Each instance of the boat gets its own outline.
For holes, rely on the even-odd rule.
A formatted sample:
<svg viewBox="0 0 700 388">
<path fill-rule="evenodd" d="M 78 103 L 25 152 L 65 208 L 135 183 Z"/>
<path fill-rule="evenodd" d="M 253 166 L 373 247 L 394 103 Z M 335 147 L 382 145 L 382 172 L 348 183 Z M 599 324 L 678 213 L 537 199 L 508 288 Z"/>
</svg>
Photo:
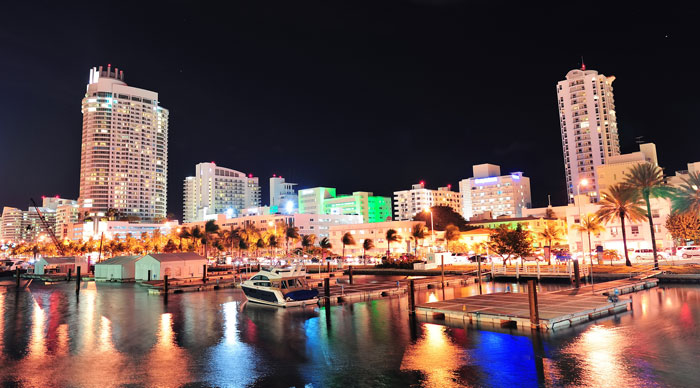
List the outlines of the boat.
<svg viewBox="0 0 700 388">
<path fill-rule="evenodd" d="M 241 284 L 241 287 L 248 300 L 252 302 L 281 307 L 291 307 L 309 305 L 318 303 L 318 291 L 307 285 L 306 278 L 306 271 L 301 267 L 291 267 L 263 269 Z"/>
</svg>

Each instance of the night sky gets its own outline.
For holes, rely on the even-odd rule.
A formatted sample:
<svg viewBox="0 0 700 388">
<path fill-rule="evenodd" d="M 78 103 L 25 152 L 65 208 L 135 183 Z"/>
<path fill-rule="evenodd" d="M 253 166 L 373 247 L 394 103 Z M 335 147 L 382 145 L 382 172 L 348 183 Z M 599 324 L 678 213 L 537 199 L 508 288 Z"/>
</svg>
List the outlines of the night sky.
<svg viewBox="0 0 700 388">
<path fill-rule="evenodd" d="M 261 177 L 263 205 L 268 202 L 268 179 L 274 172 L 303 187 L 323 186 L 337 187 L 339 193 L 362 190 L 388 196 L 423 179 L 430 189 L 470 177 L 472 164 L 491 163 L 502 165 L 502 172 L 522 171 L 531 178 L 533 206 L 546 206 L 549 193 L 555 205 L 566 202 L 564 169 L 554 85 L 584 58 L 587 68 L 618 77 L 614 84 L 622 152 L 636 152 L 635 137 L 657 143 L 660 163 L 668 174 L 700 159 L 698 48 L 697 12 L 671 7 L 668 1 L 644 9 L 641 2 L 628 6 L 580 2 L 548 8 L 516 7 L 500 1 L 270 1 L 255 0 L 232 4 L 195 2 L 92 2 L 81 4 L 14 2 L 3 4 L 0 21 L 0 206 L 28 207 L 30 196 L 53 195 L 78 199 L 82 116 L 80 110 L 90 67 L 110 64 L 124 70 L 127 85 L 158 91 L 161 104 L 170 111 L 168 210 L 181 218 L 183 177 L 194 174 L 195 163 L 209 161 Z"/>
</svg>

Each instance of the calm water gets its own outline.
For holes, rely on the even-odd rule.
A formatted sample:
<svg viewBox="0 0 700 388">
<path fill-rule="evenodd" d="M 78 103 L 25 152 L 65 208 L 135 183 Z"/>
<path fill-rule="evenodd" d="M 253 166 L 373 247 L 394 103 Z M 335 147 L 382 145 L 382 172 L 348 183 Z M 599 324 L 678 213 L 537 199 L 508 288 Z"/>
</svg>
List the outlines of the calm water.
<svg viewBox="0 0 700 388">
<path fill-rule="evenodd" d="M 210 386 L 233 387 L 455 387 L 467 386 L 524 387 L 535 386 L 585 386 L 602 387 L 665 386 L 700 387 L 700 286 L 671 286 L 649 290 L 633 295 L 633 311 L 574 328 L 538 336 L 519 330 L 495 332 L 411 322 L 407 315 L 407 298 L 395 298 L 323 308 L 281 309 L 247 303 L 239 290 L 171 295 L 165 305 L 161 296 L 150 295 L 137 286 L 87 283 L 76 298 L 73 284 L 33 285 L 27 290 L 0 287 L 0 381 L 3 386 L 48 387 L 142 387 Z M 446 290 L 447 298 L 477 293 L 475 286 Z M 441 291 L 421 291 L 419 301 L 441 299 Z M 490 289 L 524 291 L 516 285 L 489 284 Z"/>
</svg>

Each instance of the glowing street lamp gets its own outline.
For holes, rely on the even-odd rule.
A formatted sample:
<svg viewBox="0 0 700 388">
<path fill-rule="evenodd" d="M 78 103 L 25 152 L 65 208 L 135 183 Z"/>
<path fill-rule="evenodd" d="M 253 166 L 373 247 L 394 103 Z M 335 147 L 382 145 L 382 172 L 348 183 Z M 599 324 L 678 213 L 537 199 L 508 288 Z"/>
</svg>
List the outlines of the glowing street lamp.
<svg viewBox="0 0 700 388">
<path fill-rule="evenodd" d="M 579 226 L 583 225 L 582 224 L 581 201 L 580 194 L 580 190 L 581 186 L 586 187 L 588 184 L 588 180 L 584 178 L 585 179 L 581 179 L 577 185 L 578 206 L 578 210 Z M 583 232 L 582 228 L 578 228 L 580 229 L 581 249 L 582 252 L 585 252 L 584 247 Z M 584 266 L 585 264 L 585 253 L 583 253 L 583 254 Z M 590 253 L 589 251 L 589 255 L 590 257 Z M 591 267 L 592 269 L 592 265 L 591 263 Z"/>
<path fill-rule="evenodd" d="M 434 249 L 435 244 L 434 225 L 433 218 L 433 214 L 429 207 L 426 207 L 424 210 L 425 212 L 430 213 L 431 221 L 431 231 L 432 243 Z"/>
</svg>

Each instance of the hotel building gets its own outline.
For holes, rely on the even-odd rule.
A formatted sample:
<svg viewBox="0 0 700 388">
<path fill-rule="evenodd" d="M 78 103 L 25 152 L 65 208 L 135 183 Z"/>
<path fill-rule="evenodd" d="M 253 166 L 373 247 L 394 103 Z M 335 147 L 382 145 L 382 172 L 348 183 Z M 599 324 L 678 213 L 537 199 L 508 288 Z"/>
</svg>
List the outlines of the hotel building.
<svg viewBox="0 0 700 388">
<path fill-rule="evenodd" d="M 82 111 L 83 115 L 79 205 L 81 216 L 105 215 L 109 208 L 125 215 L 138 217 L 143 221 L 164 219 L 166 215 L 168 124 L 168 110 L 159 105 L 158 93 L 129 86 L 124 81 L 124 72 L 108 65 L 106 69 L 102 67 L 91 69 L 86 94 L 82 101 Z"/>
<path fill-rule="evenodd" d="M 234 170 L 217 166 L 214 162 L 206 162 L 195 165 L 195 176 L 185 178 L 183 188 L 183 216 L 184 222 L 193 222 L 214 219 L 219 214 L 225 213 L 229 218 L 241 215 L 244 209 L 260 207 L 261 203 L 259 182 L 257 177 Z"/>
<path fill-rule="evenodd" d="M 300 190 L 298 193 L 298 212 L 301 214 L 324 214 L 324 201 L 336 197 L 336 188 L 318 187 Z"/>
<path fill-rule="evenodd" d="M 501 175 L 500 166 L 491 164 L 473 165 L 473 177 L 461 180 L 459 186 L 463 207 L 461 211 L 464 218 L 469 220 L 477 216 L 487 214 L 493 219 L 502 216 L 511 217 L 522 217 L 524 208 L 531 207 L 530 179 L 524 176 L 522 172 L 515 172 L 505 175 Z"/>
<path fill-rule="evenodd" d="M 435 206 L 446 206 L 451 208 L 460 215 L 463 211 L 461 194 L 451 190 L 451 186 L 441 187 L 436 190 L 426 189 L 423 181 L 419 183 L 412 185 L 412 189 L 394 192 L 394 202 L 395 220 L 399 221 L 412 220 L 415 215 L 427 208 Z"/>
<path fill-rule="evenodd" d="M 369 223 L 391 221 L 391 215 L 392 211 L 391 202 L 391 198 L 388 197 L 374 196 L 372 192 L 365 192 L 360 191 L 351 193 L 353 195 L 341 195 L 337 197 L 324 200 L 324 214 L 334 214 L 357 215 L 362 216 L 362 222 Z"/>
<path fill-rule="evenodd" d="M 270 188 L 270 201 L 269 205 L 273 213 L 279 212 L 285 214 L 294 214 L 298 209 L 298 197 L 294 188 L 296 183 L 287 183 L 284 178 L 280 176 L 273 175 L 269 180 Z"/>
<path fill-rule="evenodd" d="M 570 203 L 572 203 L 580 183 L 585 178 L 589 184 L 580 186 L 580 192 L 589 196 L 595 203 L 599 197 L 599 187 L 595 168 L 605 163 L 612 157 L 620 154 L 620 149 L 612 83 L 616 80 L 614 76 L 607 77 L 594 70 L 586 70 L 584 64 L 581 69 L 570 70 L 567 74 L 565 80 L 559 81 L 556 87 L 558 104 L 563 152 L 564 156 L 567 191 Z"/>
<path fill-rule="evenodd" d="M 598 181 L 598 189 L 599 193 L 607 190 L 610 186 L 624 182 L 626 179 L 626 175 L 632 167 L 641 164 L 648 163 L 654 166 L 658 166 L 658 162 L 655 144 L 651 143 L 640 144 L 640 151 L 627 154 L 623 154 L 610 157 L 605 164 L 596 167 L 596 173 Z"/>
<path fill-rule="evenodd" d="M 346 233 L 351 233 L 356 245 L 346 245 L 345 250 L 346 256 L 355 256 L 362 255 L 363 249 L 363 242 L 367 239 L 371 239 L 375 247 L 365 253 L 368 255 L 385 255 L 389 246 L 386 240 L 386 232 L 390 229 L 395 229 L 401 240 L 390 244 L 391 253 L 414 253 L 414 247 L 411 233 L 414 225 L 421 225 L 425 227 L 424 221 L 390 221 L 385 222 L 335 225 L 330 228 L 330 239 L 332 246 L 332 251 L 337 254 L 342 254 L 343 249 L 342 236 Z M 431 237 L 427 236 L 421 243 L 422 245 L 431 244 Z"/>
</svg>

